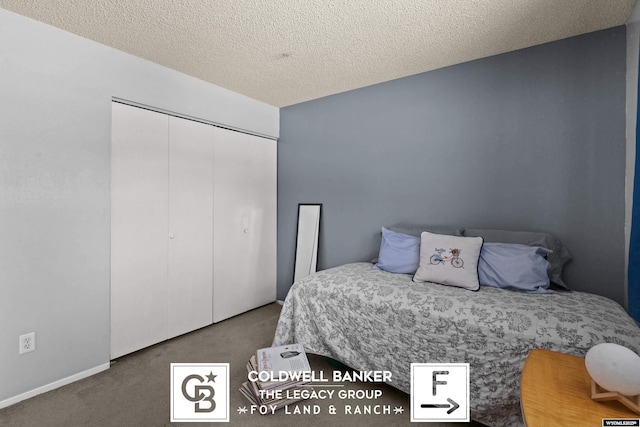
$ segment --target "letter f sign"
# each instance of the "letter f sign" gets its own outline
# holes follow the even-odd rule
[[[436,386],[439,385],[446,385],[448,381],[438,381],[437,379],[437,375],[448,375],[450,371],[433,371],[432,376],[432,390],[433,396],[436,396]]]

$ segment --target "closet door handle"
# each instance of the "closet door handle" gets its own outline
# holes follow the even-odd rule
[[[170,234],[169,237],[170,239],[174,239],[175,238],[175,234]]]

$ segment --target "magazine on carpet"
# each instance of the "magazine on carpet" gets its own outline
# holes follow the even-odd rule
[[[293,344],[283,346],[264,348],[257,350],[258,371],[262,371],[273,372],[276,377],[281,372],[302,372],[311,370],[304,348],[301,344]]]
[[[248,361],[247,368],[250,380],[242,384],[240,391],[252,404],[262,407],[270,407],[273,411],[304,399],[298,394],[292,398],[293,391],[313,391],[308,379],[289,379],[284,381],[272,380],[261,380],[257,378],[251,379],[251,373],[269,373],[269,379],[277,378],[281,372],[285,373],[298,372],[307,372],[311,370],[304,348],[299,344],[293,344],[284,346],[259,349]]]

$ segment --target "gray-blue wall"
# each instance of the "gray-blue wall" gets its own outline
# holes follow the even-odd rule
[[[298,203],[323,202],[319,260],[319,270],[350,262],[369,260],[377,255],[381,226],[402,222],[551,232],[559,237],[575,256],[565,270],[565,281],[574,289],[598,293],[624,303],[625,102],[626,40],[625,27],[619,27],[437,70],[299,104],[281,109],[278,190],[278,299],[284,299],[292,282],[297,208]]]

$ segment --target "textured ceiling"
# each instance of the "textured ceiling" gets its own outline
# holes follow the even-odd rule
[[[635,0],[0,0],[0,7],[44,22],[278,107],[289,105],[401,77],[589,32],[624,24],[631,13]]]

